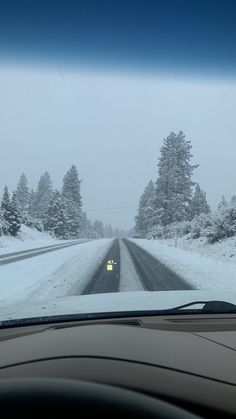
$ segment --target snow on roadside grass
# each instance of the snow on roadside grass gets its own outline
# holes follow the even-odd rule
[[[42,246],[46,246],[52,244],[64,243],[67,240],[59,240],[55,239],[48,233],[44,232],[40,232],[35,229],[22,225],[21,230],[17,237],[7,236],[0,236],[0,254],[10,253],[11,252],[37,248]]]
[[[78,293],[83,289],[89,280],[92,273],[99,265],[112,243],[112,239],[103,239],[82,243],[74,246],[48,253],[28,259],[6,265],[0,266],[0,306],[4,311],[4,307],[21,303],[27,304],[33,301],[40,301],[51,298],[63,297],[70,293],[72,289]]]
[[[157,240],[133,239],[131,240],[157,258],[159,261],[167,266],[198,289],[218,291],[227,291],[231,290],[236,291],[236,267],[234,263],[228,263],[203,255],[198,254],[193,250],[191,251],[173,247],[164,244]]]
[[[236,264],[236,237],[233,237],[222,240],[213,244],[209,244],[206,238],[192,239],[186,236],[182,238],[178,238],[176,246],[188,251],[195,252],[201,255],[213,258],[219,261]],[[175,239],[167,239],[163,240],[163,244],[174,247],[175,245]]]

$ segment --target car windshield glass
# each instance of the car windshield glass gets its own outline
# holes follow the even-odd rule
[[[0,321],[38,318],[42,321],[51,316],[92,316],[99,313],[161,312],[183,306],[194,313],[197,309],[190,304],[203,301],[203,312],[233,312],[236,304],[236,183],[235,170],[236,140],[235,110],[236,106],[236,2],[212,0],[99,0],[50,0],[2,0],[0,6],[0,264]]]

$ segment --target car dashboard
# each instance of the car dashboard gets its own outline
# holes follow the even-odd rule
[[[202,417],[229,417],[236,414],[236,315],[173,315],[171,316],[151,316],[103,319],[82,321],[64,322],[26,326],[2,328],[0,332],[0,380],[11,379],[40,378],[69,379],[95,383],[106,384],[152,396],[183,408]]]

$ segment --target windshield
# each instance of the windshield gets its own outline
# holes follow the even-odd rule
[[[0,142],[1,146],[0,185],[0,321],[53,316],[124,312],[144,312],[171,309],[197,302],[221,301],[236,304],[236,180],[235,175],[236,137],[235,113],[236,105],[236,57],[235,53],[236,31],[236,1],[155,0],[84,1],[9,0],[0,2]]]

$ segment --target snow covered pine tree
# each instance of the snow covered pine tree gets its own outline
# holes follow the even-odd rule
[[[60,239],[66,239],[67,237],[66,226],[66,206],[63,198],[60,192],[56,190],[57,191],[54,191],[51,198],[46,216],[45,215],[44,226],[45,230],[52,232],[54,236]]]
[[[148,232],[150,227],[152,226],[153,218],[153,200],[155,191],[155,187],[153,181],[151,180],[145,188],[139,202],[138,214],[135,218],[136,223],[135,228],[135,234],[136,236],[145,237]]]
[[[1,216],[3,220],[2,229],[3,234],[7,235],[9,234],[13,236],[16,236],[21,227],[21,217],[19,208],[17,204],[16,193],[16,192],[13,193],[12,198],[11,200],[7,185],[6,187],[5,185],[3,195],[1,203]]]
[[[68,237],[73,238],[79,237],[82,229],[82,200],[80,192],[80,187],[81,181],[79,178],[78,172],[75,165],[72,165],[70,169],[67,172],[63,179],[62,196],[64,199],[66,207],[66,230]]]
[[[27,219],[29,203],[30,195],[27,178],[26,177],[24,173],[22,173],[20,177],[19,181],[17,185],[16,194],[17,203],[22,215],[22,218],[23,222],[26,218]]]
[[[7,185],[6,187],[5,185],[1,203],[1,212],[3,220],[3,227],[2,225],[3,234],[7,235],[11,233],[9,232],[10,226],[11,209],[10,196]]]
[[[188,217],[188,208],[191,201],[193,183],[191,178],[194,170],[199,165],[191,165],[190,162],[192,156],[191,151],[192,146],[190,141],[187,141],[182,131],[177,134],[171,132],[169,136],[166,138],[160,152],[161,154],[158,163],[158,178],[156,184],[155,194],[153,203],[154,205],[154,216],[155,224],[165,226],[174,222],[178,222],[186,220]]]
[[[10,204],[10,208],[9,227],[9,231],[10,235],[15,236],[16,236],[19,231],[21,227],[21,213],[19,208],[17,202],[16,192],[13,192],[12,197]]]
[[[52,197],[53,189],[52,181],[50,176],[48,172],[46,171],[40,178],[37,189],[33,196],[33,202],[31,202],[31,208],[32,216],[37,219],[44,221],[44,220],[47,216],[47,213],[51,197]]]
[[[194,194],[189,206],[189,220],[191,220],[195,217],[200,215],[201,214],[206,214],[210,213],[210,208],[207,202],[206,195],[206,194],[200,187],[197,183]]]

